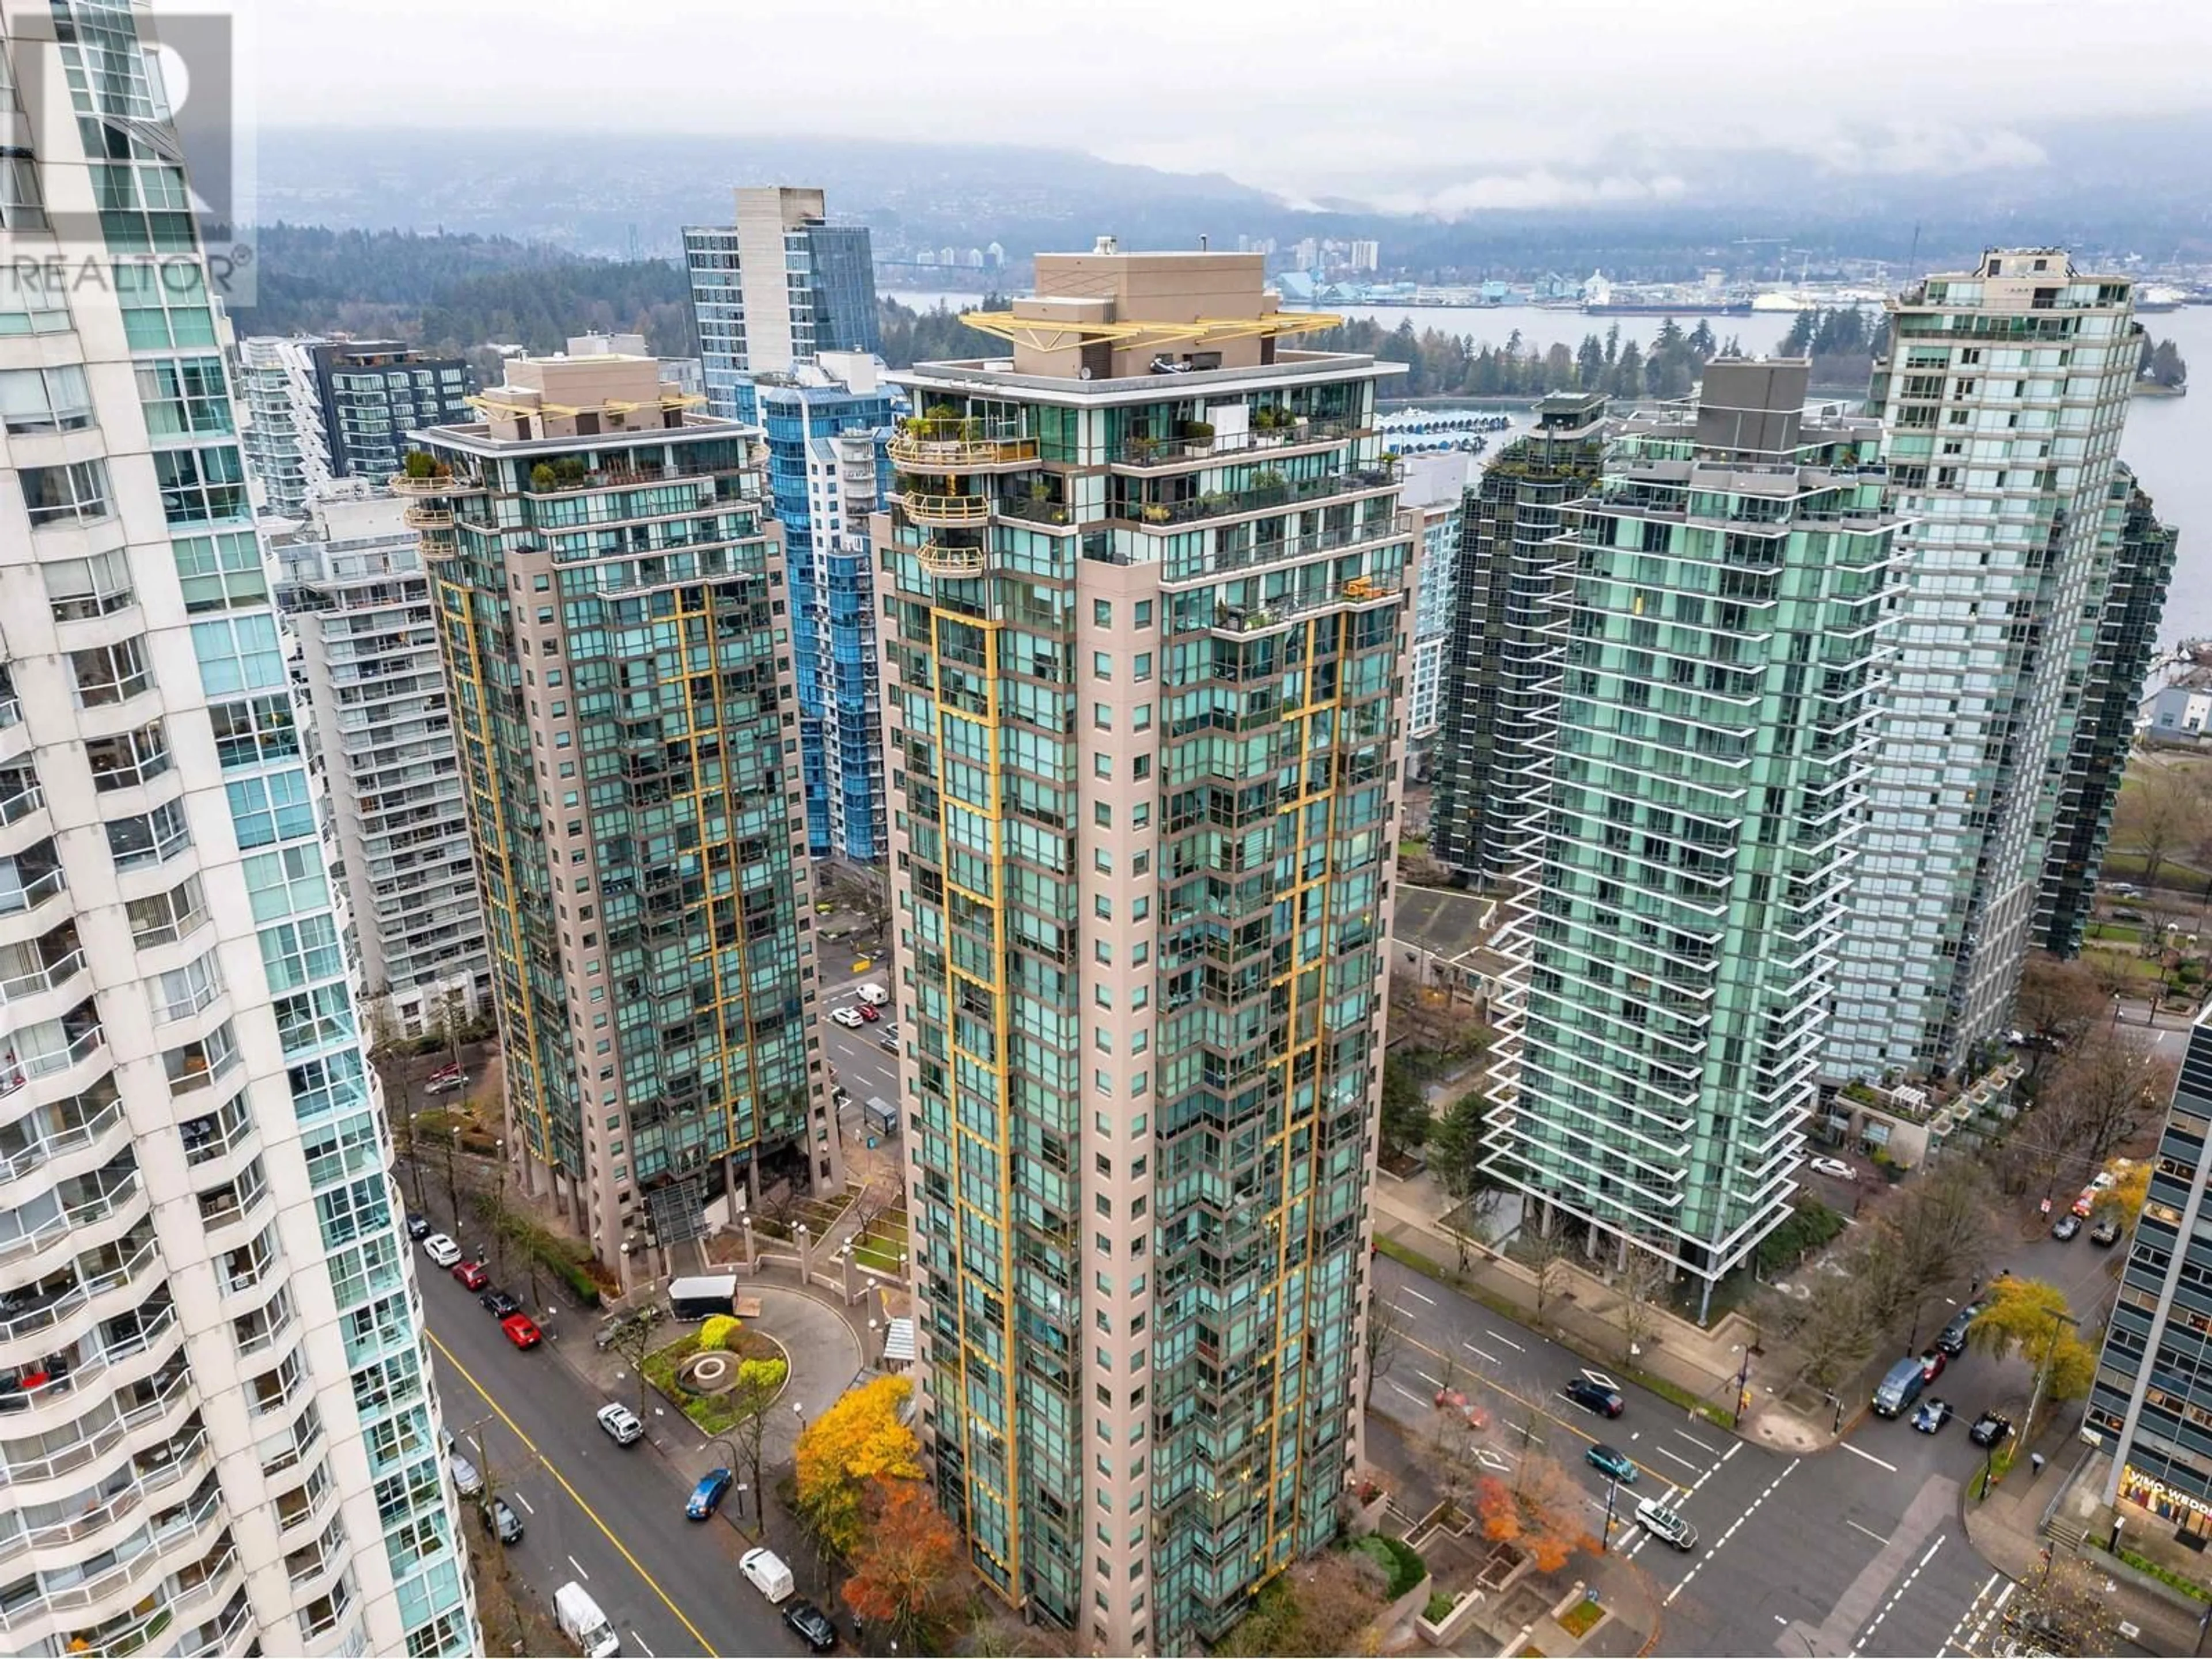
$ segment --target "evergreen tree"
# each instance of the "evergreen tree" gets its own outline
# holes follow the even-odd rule
[[[1595,333],[1586,334],[1577,355],[1577,386],[1583,389],[1597,390],[1603,387],[1607,364],[1603,347]]]

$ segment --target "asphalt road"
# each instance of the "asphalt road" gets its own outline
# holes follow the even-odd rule
[[[1606,1480],[1583,1461],[1589,1445],[1601,1441],[1628,1455],[1640,1471],[1634,1486],[1621,1492],[1615,1515],[1632,1513],[1635,1498],[1654,1495],[1692,1520],[1701,1534],[1698,1550],[1681,1555],[1630,1530],[1615,1532],[1615,1551],[1645,1575],[1663,1605],[1659,1653],[1915,1656],[1963,1651],[1993,1602],[2000,1577],[1970,1547],[1959,1519],[1959,1492],[1983,1465],[1964,1428],[1985,1401],[2025,1400],[2027,1369],[1969,1356],[1955,1362],[1933,1390],[1954,1400],[1962,1417],[1933,1437],[1871,1415],[1836,1449],[1791,1457],[1737,1437],[1633,1385],[1619,1385],[1627,1403],[1623,1417],[1609,1421],[1576,1407],[1559,1389],[1577,1371],[1604,1371],[1536,1334],[1385,1258],[1376,1261],[1377,1297],[1395,1308],[1407,1334],[1377,1384],[1371,1407],[1418,1433],[1432,1420],[1435,1390],[1447,1382],[1489,1407],[1493,1419],[1480,1455],[1503,1477],[1533,1444],[1585,1482],[1594,1533],[1602,1527]],[[2030,1249],[2014,1270],[2040,1271]]]
[[[667,1659],[675,1655],[804,1653],[803,1644],[781,1625],[780,1615],[738,1575],[737,1561],[751,1541],[723,1515],[705,1524],[687,1522],[683,1510],[690,1485],[647,1440],[624,1449],[606,1437],[592,1414],[603,1402],[551,1351],[516,1351],[471,1292],[424,1260],[418,1262],[437,1386],[447,1427],[525,1522],[525,1537],[507,1552],[507,1564],[532,1601],[550,1615],[556,1587],[572,1579],[586,1589],[617,1629],[625,1655]],[[552,1317],[558,1340],[588,1340],[589,1324],[565,1311]],[[498,1548],[465,1500],[464,1520],[480,1558]]]

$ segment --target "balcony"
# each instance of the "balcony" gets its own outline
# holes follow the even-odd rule
[[[1301,421],[1291,427],[1251,429],[1243,434],[1197,438],[1154,438],[1136,435],[1125,440],[1109,459],[1113,464],[1139,468],[1158,468],[1208,461],[1229,465],[1245,456],[1306,445],[1336,443],[1364,430],[1343,421]]]
[[[952,579],[975,577],[981,574],[985,565],[985,556],[981,547],[952,545],[932,540],[915,550],[917,558],[924,573],[933,577]]]
[[[1292,622],[1315,612],[1343,605],[1357,605],[1387,600],[1394,602],[1401,597],[1402,588],[1398,583],[1360,576],[1346,582],[1339,588],[1290,595],[1261,607],[1243,608],[1218,605],[1212,630],[1241,635],[1261,631]]]
[[[128,1140],[128,1128],[120,1103],[111,1089],[89,1098],[74,1097],[32,1109],[22,1117],[0,1125],[0,1189],[53,1163],[100,1149],[114,1150]]]
[[[404,471],[390,475],[386,481],[387,487],[393,494],[406,497],[449,496],[482,492],[483,486],[481,483],[456,475],[441,465],[430,473],[418,476]]]
[[[97,1018],[95,1001],[88,999],[59,1018],[40,1021],[16,1032],[0,1053],[0,1100],[13,1096],[33,1079],[62,1075],[105,1048],[104,1029]]]
[[[61,1427],[88,1408],[78,1401],[73,1412],[45,1409],[98,1383],[111,1391],[131,1386],[171,1363],[182,1340],[175,1306],[164,1291],[145,1306],[111,1319],[99,1330],[41,1357],[0,1370],[0,1413],[11,1436],[27,1436]]]
[[[908,519],[915,524],[931,527],[972,527],[988,524],[993,509],[990,497],[978,494],[927,494],[904,493],[896,497]]]
[[[969,472],[1034,464],[1039,456],[1037,440],[1020,434],[1018,422],[990,422],[976,417],[925,416],[905,419],[887,444],[888,453],[895,462],[915,471],[932,473]]]
[[[1109,515],[1135,523],[1146,530],[1163,531],[1207,519],[1279,509],[1328,497],[1395,488],[1401,478],[1399,465],[1395,462],[1329,471],[1313,477],[1289,481],[1278,477],[1240,490],[1203,494],[1170,501],[1146,500],[1134,494],[1109,506]],[[1144,487],[1158,489],[1157,482]]]
[[[404,524],[418,531],[448,532],[454,527],[454,515],[450,507],[439,502],[412,502],[404,508],[402,516]]]

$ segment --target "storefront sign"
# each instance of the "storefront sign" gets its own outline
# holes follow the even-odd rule
[[[2203,1520],[2212,1522],[2212,1503],[2170,1486],[2125,1465],[2123,1469],[2120,1494],[2128,1500],[2150,1508],[2166,1518],[2175,1518],[2179,1511],[2187,1511]]]

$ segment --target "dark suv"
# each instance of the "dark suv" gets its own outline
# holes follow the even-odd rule
[[[1963,1354],[1966,1346],[1967,1328],[1982,1310],[1979,1305],[1971,1304],[1959,1309],[1936,1339],[1936,1347],[1947,1356],[1955,1358]]]
[[[1625,1409],[1625,1401],[1619,1391],[1585,1376],[1577,1376],[1566,1380],[1563,1390],[1567,1398],[1577,1405],[1610,1419],[1620,1418]]]

